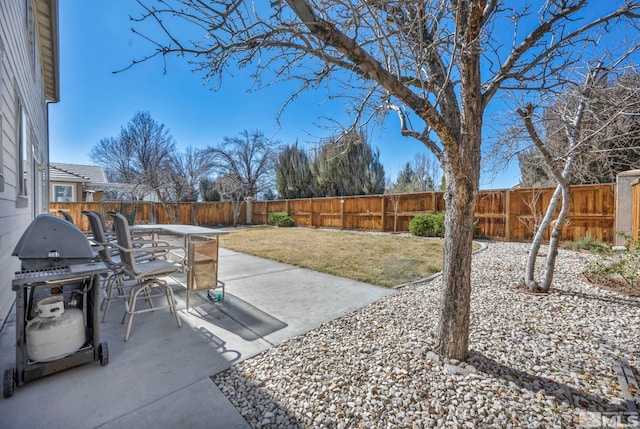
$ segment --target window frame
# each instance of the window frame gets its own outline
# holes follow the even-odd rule
[[[75,187],[73,184],[53,183],[51,185],[51,192],[53,197],[53,201],[51,202],[72,202],[76,201],[75,196]],[[71,190],[69,200],[59,200],[58,197],[57,188],[70,188]]]

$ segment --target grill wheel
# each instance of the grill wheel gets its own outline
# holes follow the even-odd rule
[[[4,374],[3,387],[3,394],[4,398],[8,398],[12,396],[14,392],[16,383],[16,372],[14,367],[5,370]]]
[[[101,366],[105,366],[108,364],[109,360],[109,355],[108,346],[106,342],[101,342],[99,346],[99,354],[100,364]]]

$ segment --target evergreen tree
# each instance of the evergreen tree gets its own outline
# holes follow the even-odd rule
[[[323,144],[313,164],[313,171],[316,182],[316,196],[337,196],[379,194],[384,193],[384,169],[379,159],[379,151],[373,151],[366,141],[366,136],[362,133],[357,133],[352,131],[338,138],[331,139]]]
[[[216,202],[221,200],[221,197],[216,185],[216,181],[207,178],[203,178],[200,183],[200,190],[203,200],[207,202]]]
[[[275,168],[276,174],[276,190],[284,199],[303,198],[312,197],[314,194],[314,180],[308,157],[304,151],[298,148],[297,143],[292,146],[288,146],[282,151],[278,157]]]
[[[405,193],[414,192],[414,185],[416,181],[416,176],[409,162],[407,162],[404,168],[398,175],[398,177],[394,186],[394,193]]]

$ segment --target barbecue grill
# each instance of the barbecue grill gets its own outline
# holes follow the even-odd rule
[[[98,306],[100,277],[109,271],[104,263],[96,261],[96,253],[85,235],[73,224],[55,216],[44,214],[36,217],[23,233],[12,254],[21,260],[21,271],[16,272],[11,289],[16,292],[16,367],[6,369],[4,375],[3,393],[5,398],[12,396],[16,387],[26,382],[82,364],[99,360],[104,367],[108,362],[108,350],[106,342],[100,342],[99,335]]]

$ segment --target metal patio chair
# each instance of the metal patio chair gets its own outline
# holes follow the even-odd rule
[[[64,219],[69,222],[73,224],[75,224],[74,220],[70,213],[67,212],[63,210],[58,210],[58,213],[63,216]]]
[[[123,272],[135,282],[130,289],[128,298],[125,302],[125,312],[123,316],[122,323],[128,318],[125,334],[125,342],[129,338],[133,319],[135,315],[167,307],[174,316],[179,327],[181,326],[181,321],[177,312],[177,304],[171,286],[161,277],[183,270],[183,262],[187,255],[184,247],[166,245],[162,242],[154,240],[132,240],[127,219],[122,214],[115,212],[108,212],[113,219],[118,243],[111,243],[117,248],[119,252]],[[143,251],[158,256],[159,258],[143,262],[137,261],[135,257],[136,253]],[[161,307],[155,307],[152,299],[163,295],[168,303]],[[138,298],[148,300],[149,308],[139,309],[137,305]],[[140,247],[142,241],[146,242]],[[176,260],[167,259],[170,257]]]
[[[104,281],[102,285],[105,292],[101,302],[100,308],[103,312],[102,323],[106,320],[112,300],[126,300],[128,296],[128,288],[125,282],[126,273],[124,271],[122,262],[118,250],[112,243],[116,238],[115,232],[111,233],[107,232],[104,228],[105,224],[103,216],[97,211],[86,210],[81,213],[86,216],[89,222],[92,235],[92,240],[98,245],[102,246],[98,253],[101,259],[107,266],[110,269],[111,273]],[[154,259],[157,255],[141,250],[135,253],[135,257],[138,262],[142,262]],[[134,240],[137,244],[140,240]]]

